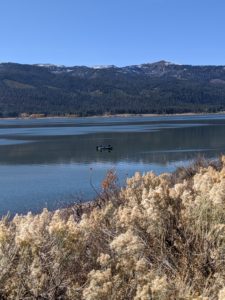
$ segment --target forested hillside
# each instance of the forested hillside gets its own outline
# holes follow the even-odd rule
[[[200,66],[178,65],[161,61],[156,63],[130,66],[120,68],[115,66],[95,67],[90,68],[83,66],[70,67],[51,65],[24,65],[12,63],[0,63],[0,116],[4,117],[11,116],[19,116],[23,113],[32,114],[39,113],[47,115],[56,115],[75,114],[84,116],[97,114],[136,113],[174,113],[197,112],[214,112],[225,110],[225,66]]]

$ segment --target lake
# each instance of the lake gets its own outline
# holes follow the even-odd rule
[[[100,190],[100,184],[109,169],[115,169],[119,178],[119,184],[124,185],[126,176],[131,176],[137,171],[143,172],[152,171],[159,173],[175,170],[178,166],[186,164],[199,155],[203,155],[207,158],[213,158],[225,152],[225,115],[168,116],[154,117],[118,117],[66,118],[32,119],[24,120],[20,119],[10,120],[4,119],[0,120],[0,215],[5,214],[9,211],[12,215],[16,213],[37,212],[41,211],[43,207],[53,209],[71,204],[75,201],[88,201],[97,195],[92,186],[93,184],[96,190]],[[96,151],[96,145],[106,145],[111,144],[114,151]]]

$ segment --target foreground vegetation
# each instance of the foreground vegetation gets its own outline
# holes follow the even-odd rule
[[[216,299],[225,299],[225,270],[224,266],[225,254],[225,156],[218,161],[209,163],[201,160],[188,168],[180,168],[174,173],[157,176],[151,172],[144,175],[136,173],[134,177],[127,180],[127,186],[120,191],[117,187],[114,171],[109,172],[102,184],[103,191],[94,204],[79,205],[52,213],[45,210],[38,215],[15,216],[13,220],[2,218],[0,225],[0,299],[83,299],[87,300],[124,299],[146,300],[185,299],[199,300]]]

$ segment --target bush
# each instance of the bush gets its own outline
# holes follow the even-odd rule
[[[0,299],[83,299],[87,300],[126,299],[144,300],[183,299],[201,300],[214,299],[225,300],[225,270],[224,266],[225,248],[225,156],[216,162],[210,163],[196,163],[187,169],[180,169],[173,174],[164,174],[157,176],[151,172],[142,175],[138,172],[131,178],[127,179],[127,185],[121,190],[117,189],[115,172],[110,171],[102,185],[103,191],[98,200],[91,204],[78,205],[67,209],[50,212],[45,209],[38,215],[15,216],[13,220],[4,217],[0,223]]]

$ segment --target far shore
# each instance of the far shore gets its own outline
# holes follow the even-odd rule
[[[108,118],[121,117],[125,118],[132,117],[151,117],[176,116],[193,116],[212,115],[216,115],[225,114],[225,110],[220,112],[212,113],[204,113],[206,112],[198,113],[184,113],[164,114],[131,114],[127,113],[123,114],[110,114],[97,115],[87,116],[69,115],[55,116],[47,115],[49,116],[44,116],[40,114],[34,114],[24,117],[21,116],[17,117],[0,117],[0,120],[20,120],[43,119],[59,119],[66,118],[64,119],[73,118],[78,118],[76,119],[83,118]]]

